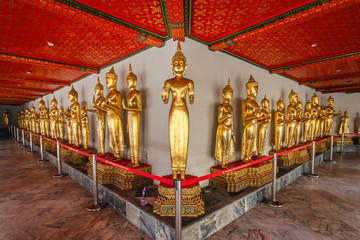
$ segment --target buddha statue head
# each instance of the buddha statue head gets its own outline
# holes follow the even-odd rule
[[[306,111],[310,111],[311,107],[311,102],[309,101],[308,100],[305,106]]]
[[[231,101],[233,97],[233,89],[230,84],[230,77],[228,80],[228,84],[226,85],[222,91],[222,93],[223,101],[227,103],[231,102]]]
[[[98,76],[97,83],[95,86],[95,93],[98,97],[99,96],[103,95],[103,91],[104,87],[103,86],[100,82],[100,80]]]
[[[31,108],[31,112],[34,113],[36,110],[34,106],[34,104]]]
[[[63,107],[61,105],[59,108],[59,114],[63,114],[64,112]]]
[[[179,75],[179,76],[185,74],[186,68],[187,70],[186,58],[182,52],[181,49],[180,41],[178,41],[177,50],[177,51],[174,56],[173,55],[171,67],[174,74]]]
[[[268,99],[266,97],[266,95],[265,95],[263,100],[261,101],[261,105],[263,109],[269,109],[270,103]]]
[[[118,76],[117,75],[114,71],[114,67],[113,66],[107,74],[106,72],[106,84],[109,89],[112,89],[110,90],[116,89],[117,80]]]
[[[347,108],[344,113],[344,116],[347,117],[348,115],[348,113]]]
[[[126,79],[127,85],[129,89],[135,89],[136,87],[137,80],[137,76],[132,72],[132,68],[130,63],[129,65],[129,72]]]
[[[68,94],[68,97],[69,101],[70,101],[74,103],[78,101],[78,94],[76,90],[74,88],[72,84],[71,89]]]
[[[42,96],[41,99],[38,104],[39,108],[40,109],[46,108],[45,107],[45,103],[43,99],[42,100]]]
[[[311,99],[313,107],[314,106],[318,105],[319,103],[319,98],[315,92],[312,98]]]
[[[283,110],[285,108],[285,104],[281,97],[281,95],[279,99],[277,102],[277,109],[279,110]]]
[[[54,95],[53,98],[51,101],[51,107],[53,108],[57,107],[57,103],[58,103]]]
[[[254,80],[253,76],[251,74],[248,81],[246,84],[246,88],[248,97],[253,98],[255,98],[257,96],[258,90],[258,82]]]
[[[334,104],[334,100],[330,95],[327,101],[328,102],[328,106],[332,106]]]
[[[289,96],[289,100],[291,104],[293,104],[297,103],[298,99],[297,98],[297,93],[294,92],[292,88],[291,91],[291,92]]]

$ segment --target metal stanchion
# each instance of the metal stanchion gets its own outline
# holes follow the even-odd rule
[[[61,168],[60,152],[60,148],[59,141],[56,142],[57,146],[57,153],[58,169],[58,174],[57,174],[52,177],[57,178],[61,178],[67,176],[67,174],[66,173],[62,173]]]
[[[181,214],[182,216],[181,208],[182,210],[181,201],[181,194],[182,190],[181,185],[181,180],[174,180],[175,188],[175,239],[177,240],[181,240],[182,238],[182,221]]]
[[[92,155],[93,173],[93,186],[94,202],[93,204],[86,207],[86,210],[92,212],[98,211],[102,209],[100,205],[98,203],[98,191],[97,184],[98,186],[97,177],[97,168],[96,155],[94,154]]]
[[[311,166],[311,173],[307,175],[310,177],[314,178],[318,178],[319,177],[316,173],[315,175],[315,141],[313,141],[312,153]]]
[[[283,203],[279,201],[276,200],[277,184],[277,154],[276,152],[273,156],[273,175],[272,192],[272,199],[271,201],[267,201],[266,204],[272,207],[277,207],[275,208],[283,207]]]
[[[21,132],[22,130],[22,139],[23,147],[25,147],[25,142],[24,131],[22,128]]]
[[[44,159],[43,144],[43,138],[41,134],[40,136],[40,152],[41,158],[38,162],[40,163],[50,161],[46,159]]]
[[[342,133],[341,142],[341,149],[340,153],[342,154],[343,153],[344,139],[344,133]]]
[[[17,138],[16,139],[18,143],[20,142],[19,137],[19,129],[17,127],[16,130]]]

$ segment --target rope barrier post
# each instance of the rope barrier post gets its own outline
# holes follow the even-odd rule
[[[331,140],[330,151],[330,161],[333,161],[333,147],[334,143],[333,140],[333,136],[331,136]]]
[[[24,131],[22,128],[22,139],[23,147],[25,147],[25,140],[24,135]]]
[[[20,129],[16,128],[17,135],[17,139],[16,137],[18,144],[20,142],[19,137],[19,130]]]
[[[94,202],[93,204],[86,207],[86,210],[90,212],[93,212],[98,211],[102,209],[100,205],[98,203],[98,190],[97,173],[97,166],[96,155],[94,154],[92,155],[93,173],[93,186]]]
[[[277,184],[277,154],[276,152],[273,156],[273,174],[272,191],[272,199],[271,201],[267,201],[267,205],[273,207],[277,208],[282,207],[283,207],[283,203],[279,201],[276,200]]]
[[[52,177],[57,178],[61,178],[67,176],[67,174],[66,173],[62,173],[61,168],[60,152],[60,148],[59,141],[56,141],[57,147],[57,154],[58,170],[58,174],[57,174]]]
[[[41,134],[40,136],[40,153],[41,159],[37,162],[41,163],[49,161],[50,160],[44,159],[43,142],[43,138]]]
[[[317,178],[320,177],[316,174],[315,173],[315,143],[316,145],[315,141],[313,141],[312,152],[311,167],[311,173],[307,175],[310,177],[313,178]]]
[[[182,227],[181,210],[182,209],[181,202],[181,194],[182,190],[181,185],[181,180],[174,180],[175,190],[175,239],[177,240],[181,240],[182,238]]]
[[[16,129],[14,125],[13,128],[13,140],[16,141]]]
[[[343,153],[344,139],[344,133],[342,133],[341,142],[341,149],[340,153],[342,154]]]

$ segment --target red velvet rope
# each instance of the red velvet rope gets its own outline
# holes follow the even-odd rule
[[[206,175],[196,178],[181,182],[183,187],[206,180],[239,170],[262,162],[273,158],[273,154],[259,159],[255,160],[251,162],[240,165],[233,168],[228,169],[214,173]],[[155,180],[171,185],[173,185],[173,181],[162,177],[144,172],[118,164],[118,163],[104,159],[100,157],[96,156],[97,160],[106,164],[111,165],[118,168]],[[277,153],[278,156],[295,151],[306,148],[307,147],[312,146],[313,142],[299,147],[295,148],[282,152]],[[92,155],[61,143],[58,143],[62,146],[73,151],[86,156],[91,157]],[[316,143],[320,143],[331,139],[331,137],[325,139],[314,142]],[[49,141],[57,143],[57,141],[43,136],[43,138]],[[39,137],[41,136],[28,131],[23,130],[23,131],[31,134]],[[360,133],[347,133],[344,135],[360,135]],[[341,136],[341,134],[334,136],[335,137]]]

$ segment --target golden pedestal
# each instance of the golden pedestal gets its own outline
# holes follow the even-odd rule
[[[25,132],[24,135],[25,140],[29,141],[30,143],[30,135],[29,137],[30,134]]]
[[[247,187],[259,187],[271,181],[273,176],[273,168],[272,159],[253,165],[249,167],[245,168],[216,177],[209,180],[209,185],[216,188],[229,192],[237,192]],[[229,169],[243,164],[245,163],[242,160],[229,163]],[[210,172],[213,173],[226,170],[219,165],[211,168]]]
[[[34,136],[33,134],[32,138],[33,144],[39,146],[40,146],[40,137]]]
[[[293,165],[296,164],[296,157],[300,158],[298,157],[300,156],[296,156],[295,152],[291,152],[277,156],[277,165],[280,166],[288,167]],[[290,149],[284,148],[283,148],[278,151],[272,150],[269,153],[270,155],[275,153],[282,152],[289,150]]]
[[[69,149],[62,146],[60,146],[60,158],[65,162],[70,162],[74,164],[79,165],[87,163],[89,160],[88,156],[83,155],[79,153],[73,151]],[[63,143],[63,144],[71,147],[80,151],[85,152],[89,154],[93,154],[97,153],[97,150],[93,148],[84,149],[83,147],[76,147],[72,145],[66,144],[68,143]]]
[[[114,166],[105,164],[101,162],[97,161],[97,177],[98,183],[103,184],[112,184],[113,182],[113,176]],[[88,176],[91,178],[93,178],[93,166],[92,161],[90,161],[86,164],[88,172]],[[101,156],[107,160],[111,160],[112,157],[113,159],[113,155],[109,154],[106,154],[105,156]]]
[[[315,147],[316,151],[316,153],[322,153],[326,151],[327,150],[326,141],[324,142],[316,143]]]
[[[296,164],[303,164],[308,161],[310,161],[311,157],[310,159],[310,153],[308,149],[309,148],[305,148],[297,151],[294,151],[298,153],[298,157],[296,159]]]
[[[52,142],[47,140],[43,138],[43,150],[47,152],[55,152],[56,154],[57,150],[56,142]]]
[[[181,215],[184,217],[197,217],[205,213],[203,197],[200,189],[199,182],[182,188],[181,201]],[[171,185],[163,183],[160,183],[157,195],[155,199],[153,212],[158,214],[161,216],[175,216],[175,187]],[[197,177],[190,175],[186,175],[184,179],[189,180]],[[172,179],[173,175],[167,175],[163,177],[165,178]]]
[[[351,137],[345,137],[344,135],[344,140],[343,145],[354,145],[354,143]],[[339,137],[335,137],[337,138],[334,138],[334,145],[340,145],[341,147],[341,139],[343,138]]]

